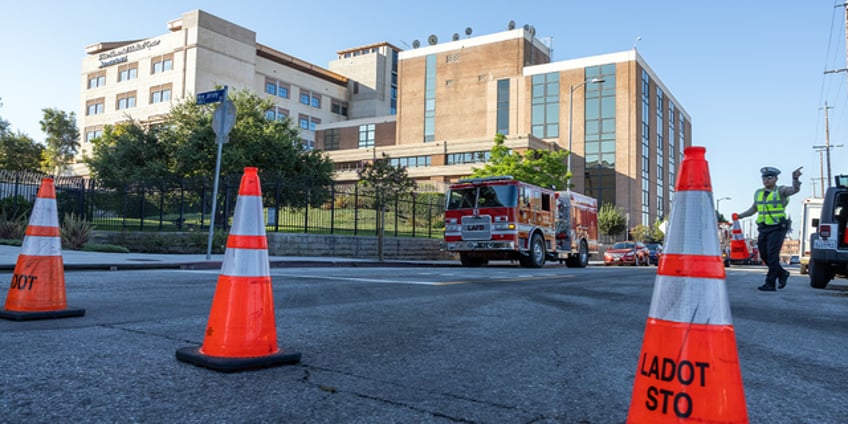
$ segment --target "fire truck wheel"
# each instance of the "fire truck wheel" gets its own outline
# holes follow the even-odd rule
[[[529,255],[520,259],[520,263],[523,267],[532,268],[539,268],[544,265],[546,256],[545,246],[543,242],[542,237],[538,234],[534,234],[531,240]]]
[[[582,268],[588,266],[588,248],[587,244],[585,240],[581,240],[579,247],[578,254],[569,256],[565,263],[569,267],[575,267]]]

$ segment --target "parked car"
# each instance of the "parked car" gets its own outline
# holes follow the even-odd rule
[[[659,259],[661,255],[663,247],[661,243],[647,243],[646,246],[649,250],[650,254],[650,264],[658,265]]]
[[[642,265],[647,266],[650,264],[650,252],[644,243],[636,241],[620,241],[613,244],[604,254],[604,264],[608,266],[611,265],[631,265],[638,266]]]

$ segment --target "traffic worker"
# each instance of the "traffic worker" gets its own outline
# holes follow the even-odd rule
[[[786,206],[789,201],[789,196],[799,192],[801,184],[799,179],[801,167],[792,172],[792,186],[776,186],[777,181],[780,170],[773,167],[763,167],[761,171],[763,186],[754,193],[754,203],[750,208],[738,214],[738,218],[745,218],[757,213],[758,241],[757,245],[761,259],[767,264],[768,270],[764,284],[757,288],[762,291],[776,291],[775,284],[776,280],[780,289],[785,287],[790,273],[781,267],[779,258],[785,236],[791,225],[786,215]]]

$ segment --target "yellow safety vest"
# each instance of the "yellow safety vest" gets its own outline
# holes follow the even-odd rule
[[[766,190],[762,189],[758,190],[756,200],[757,209],[758,213],[757,224],[772,225],[780,224],[785,221],[785,207],[780,197],[779,191],[776,186],[775,190],[770,191],[768,195],[765,195]]]

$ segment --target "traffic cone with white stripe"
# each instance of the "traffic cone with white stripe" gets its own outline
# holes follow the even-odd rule
[[[632,423],[747,423],[748,419],[734,330],[732,323],[720,245],[718,237],[708,165],[704,157],[705,147],[687,147],[678,178],[662,255],[659,263],[651,304],[638,363],[627,422]]]
[[[733,221],[732,228],[732,234],[730,246],[730,258],[736,260],[742,260],[750,258],[750,254],[748,250],[747,243],[742,233],[741,226],[738,219],[738,214],[734,213],[732,216]]]
[[[300,362],[301,353],[286,353],[278,348],[267,242],[264,224],[261,191],[257,168],[247,167],[242,177],[231,229],[218,281],[202,346],[181,348],[176,351],[177,359],[197,365],[223,372],[231,372]]]
[[[67,307],[66,299],[64,269],[61,246],[61,240],[54,182],[53,178],[43,178],[37,194],[30,219],[26,230],[21,252],[18,258],[5,304],[5,309],[0,310],[0,317],[13,320],[30,320],[84,316],[85,309]]]

